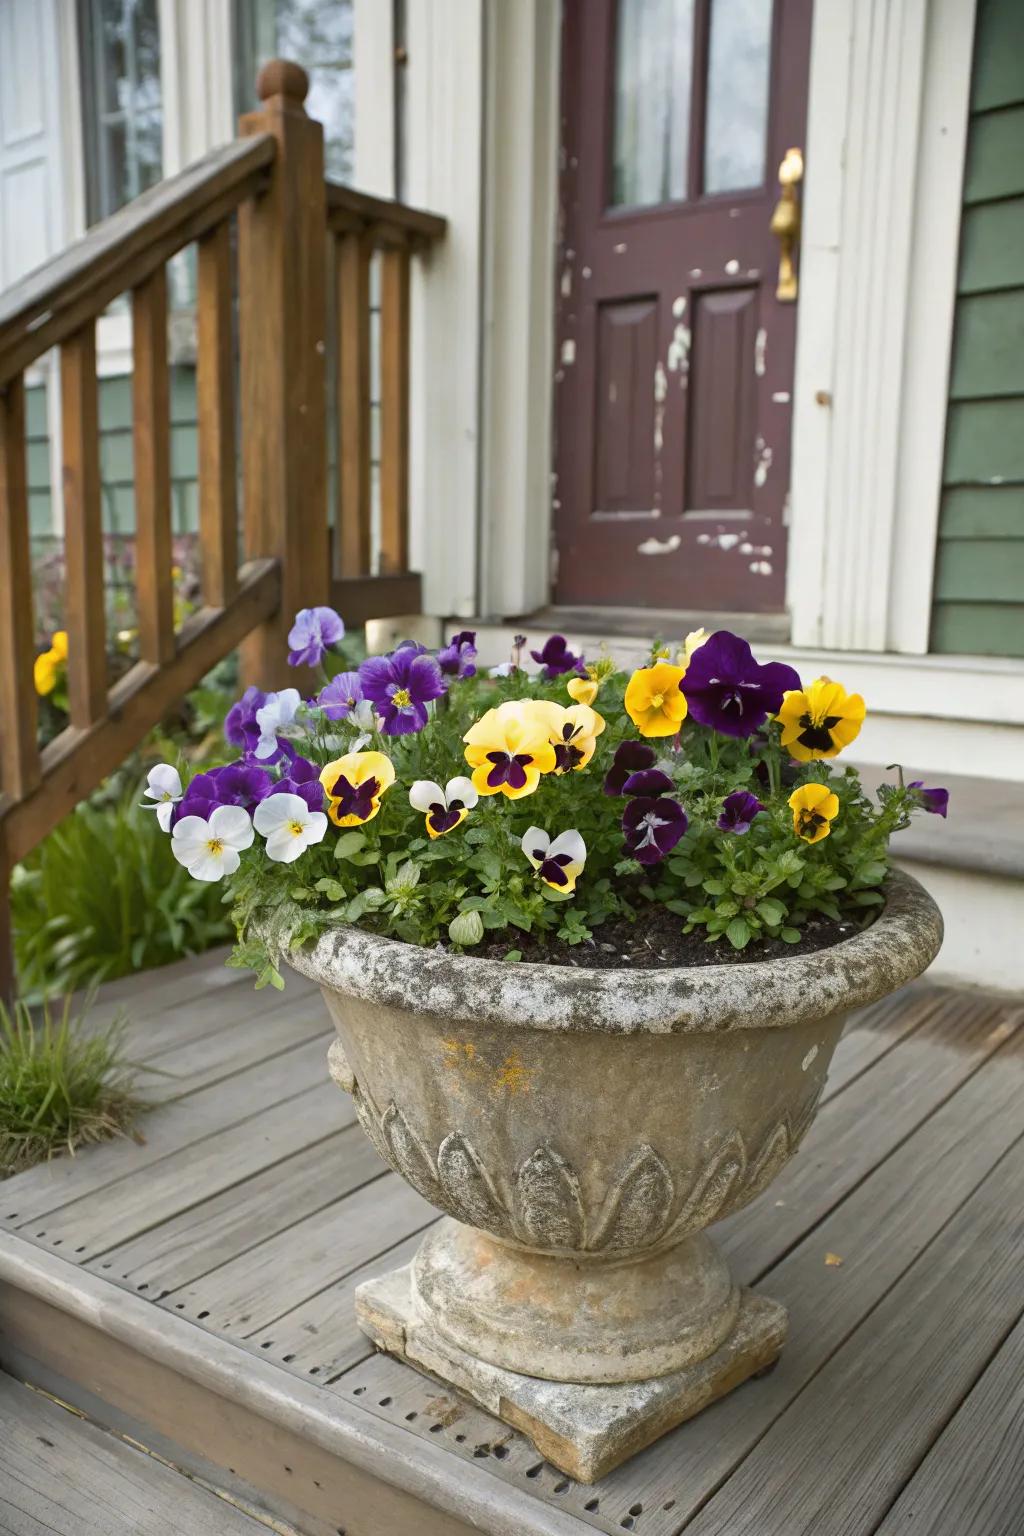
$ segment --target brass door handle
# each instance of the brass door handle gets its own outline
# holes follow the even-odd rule
[[[779,167],[780,196],[772,215],[769,229],[779,238],[780,252],[776,297],[781,302],[795,302],[798,291],[798,283],[793,261],[793,253],[800,234],[801,214],[796,190],[803,177],[804,166],[801,149],[789,148]]]

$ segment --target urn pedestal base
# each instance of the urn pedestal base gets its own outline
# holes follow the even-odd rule
[[[787,1314],[783,1305],[747,1290],[741,1290],[734,1328],[714,1352],[701,1361],[664,1375],[621,1383],[601,1384],[560,1382],[524,1375],[484,1362],[443,1338],[422,1314],[416,1299],[412,1264],[360,1285],[355,1298],[357,1320],[376,1346],[467,1395],[482,1408],[527,1435],[545,1460],[582,1483],[593,1483],[640,1450],[776,1360],[786,1336]]]

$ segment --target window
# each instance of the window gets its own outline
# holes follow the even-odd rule
[[[158,0],[79,0],[80,55],[82,62],[83,129],[85,146],[87,221],[91,224],[109,215],[158,181],[162,174],[163,107],[160,72]]]
[[[301,64],[311,78],[306,110],[324,125],[326,174],[333,180],[352,181],[354,137],[353,53],[353,0],[235,0],[236,101],[240,112],[256,108],[255,79],[260,67],[271,58],[283,57]]]

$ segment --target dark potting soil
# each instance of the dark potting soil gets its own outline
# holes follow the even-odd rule
[[[519,951],[524,962],[564,965],[595,969],[645,969],[669,967],[728,965],[802,956],[834,945],[859,931],[857,923],[818,916],[806,922],[799,944],[768,938],[750,942],[743,950],[734,950],[725,937],[709,944],[701,931],[684,935],[680,917],[658,907],[651,907],[632,922],[624,918],[612,920],[595,929],[593,938],[571,946],[552,938],[544,939],[512,929],[494,934],[472,949],[473,956],[501,960],[510,952]]]

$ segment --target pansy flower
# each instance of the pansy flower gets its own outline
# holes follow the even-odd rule
[[[347,671],[338,674],[323,688],[317,698],[317,704],[323,711],[327,718],[335,721],[348,718],[363,700],[363,692],[359,672]]]
[[[476,642],[476,631],[463,631],[452,637],[447,644],[438,651],[437,661],[443,674],[457,678],[467,678],[476,675],[475,659],[477,655]]]
[[[541,774],[553,771],[556,763],[555,752],[549,740],[548,721],[536,709],[536,700],[516,700],[506,702],[486,712],[464,736],[466,760],[473,769],[472,781],[479,794],[490,795],[500,792],[513,799],[534,793],[539,783]]]
[[[718,829],[740,835],[748,832],[754,819],[764,808],[763,803],[751,792],[740,789],[728,794],[723,801],[723,809],[717,820]]]
[[[37,694],[44,697],[54,691],[61,676],[61,669],[65,666],[68,656],[68,639],[67,632],[62,630],[52,633],[50,649],[36,656],[34,663],[34,683]]]
[[[568,672],[584,673],[584,661],[582,655],[577,655],[570,650],[564,636],[555,634],[550,637],[539,651],[534,650],[530,653],[533,660],[541,665],[541,676],[547,681],[552,681]]]
[[[812,844],[828,836],[831,830],[830,823],[838,815],[840,804],[836,794],[820,783],[809,783],[797,788],[789,798],[788,803],[793,810],[794,830],[800,839]]]
[[[428,717],[426,705],[446,693],[446,686],[436,659],[410,645],[397,648],[390,656],[369,658],[360,665],[359,676],[364,698],[372,703],[381,719],[383,732],[391,736],[416,733],[426,725]]]
[[[469,812],[478,802],[478,793],[471,780],[464,776],[456,776],[448,781],[444,789],[432,781],[417,780],[410,789],[409,800],[412,808],[425,814],[428,836],[433,839],[451,832],[465,820]]]
[[[776,717],[782,726],[781,745],[797,760],[802,762],[834,757],[858,736],[866,714],[865,702],[859,694],[848,694],[842,686],[823,675],[803,690],[798,686],[785,694]]]
[[[254,829],[264,837],[267,856],[274,862],[290,863],[299,857],[308,847],[321,841],[326,833],[328,823],[326,815],[320,810],[311,810],[305,799],[297,794],[277,792],[257,805],[253,820]]]
[[[572,892],[585,864],[587,853],[585,842],[579,832],[573,829],[562,833],[553,840],[541,828],[531,827],[522,838],[520,846],[542,881],[554,890],[567,894]]]
[[[787,689],[800,689],[800,680],[796,670],[784,663],[775,662],[762,665],[756,661],[747,642],[729,631],[721,630],[711,636],[690,657],[681,686],[688,703],[690,717],[705,727],[735,738],[747,738],[762,725],[768,716],[777,714]]]
[[[258,761],[276,758],[281,748],[281,738],[277,734],[292,724],[302,701],[298,689],[289,688],[267,694],[264,703],[256,711],[256,723],[260,732],[253,754]]]
[[[636,741],[624,741],[616,748],[612,765],[606,775],[603,786],[603,792],[611,797],[623,794],[625,784],[633,773],[652,767],[656,759],[655,750],[645,743]]]
[[[186,817],[193,815],[208,818],[218,806],[233,806],[242,808],[249,812],[272,791],[273,782],[268,771],[254,762],[244,760],[211,769],[193,776],[180,802],[173,807],[171,822],[173,826]]]
[[[596,738],[604,731],[606,722],[602,716],[585,704],[563,707],[554,702],[535,701],[531,707],[547,724],[549,740],[555,751],[555,773],[560,774],[585,769],[596,750]]]
[[[240,852],[250,847],[254,840],[254,829],[248,812],[240,806],[220,805],[213,809],[208,818],[192,814],[182,817],[175,825],[172,832],[172,851],[176,860],[185,867],[193,878],[211,883],[234,873],[239,868]]]
[[[599,692],[599,682],[590,676],[582,677],[577,676],[571,678],[566,685],[567,691],[571,698],[578,704],[592,706]]]
[[[266,693],[255,687],[249,687],[229,711],[225,719],[224,730],[225,737],[229,744],[242,748],[247,756],[256,755],[258,747],[263,739],[264,751],[259,760],[268,767],[294,755],[294,749],[284,737],[276,738],[271,746],[269,736],[264,740],[264,734],[258,719],[261,710],[272,700],[277,700],[278,696]],[[300,700],[296,689],[284,691],[293,696],[296,709]]]
[[[382,753],[371,751],[356,751],[348,754],[326,765],[321,772],[320,781],[327,795],[329,819],[340,827],[356,826],[371,820],[379,811],[382,796],[394,782],[395,770],[389,758]]]
[[[344,637],[345,627],[341,617],[328,605],[299,610],[288,636],[289,653],[288,661],[291,666],[319,666],[328,650],[333,650]]]
[[[688,633],[679,652],[678,659],[679,664],[686,667],[696,650],[703,646],[710,637],[709,632],[702,627],[694,631]]]
[[[915,800],[926,812],[946,818],[948,809],[949,795],[948,789],[937,787],[926,787],[921,780],[908,783],[907,788],[915,792]]]
[[[285,795],[297,796],[305,802],[310,812],[321,812],[323,808],[323,788],[320,781],[318,766],[297,755],[289,765],[287,773],[270,789],[270,797]],[[257,822],[257,831],[261,829]]]
[[[626,688],[624,701],[627,712],[640,733],[646,737],[676,736],[687,713],[687,700],[680,688],[685,669],[665,661],[657,661],[653,665],[634,672]]]
[[[638,796],[630,801],[622,816],[622,828],[627,852],[642,865],[649,865],[659,862],[675,847],[687,830],[688,819],[682,806],[673,799],[659,794]]]
[[[160,828],[165,832],[170,830],[176,804],[181,800],[183,792],[179,772],[173,765],[162,763],[150,769],[147,778],[147,784],[144,792],[150,803],[143,802],[143,808],[155,810]]]

